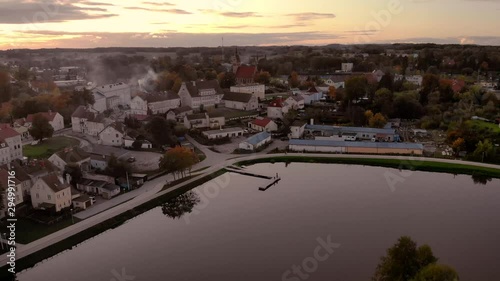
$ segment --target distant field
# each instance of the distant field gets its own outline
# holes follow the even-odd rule
[[[500,128],[498,124],[491,123],[479,120],[472,120],[471,122],[473,126],[478,128],[481,129],[486,129],[494,131],[492,132],[500,133]]]
[[[23,152],[24,156],[29,157],[27,158],[44,159],[49,158],[52,154],[65,148],[65,147],[69,147],[79,145],[79,141],[75,139],[64,137],[54,137],[50,139],[44,140],[43,142],[33,146],[31,145],[25,145],[23,148]]]

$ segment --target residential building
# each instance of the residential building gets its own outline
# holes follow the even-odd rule
[[[247,111],[257,110],[258,108],[258,100],[254,95],[245,93],[226,92],[224,95],[223,100],[225,108],[229,108]]]
[[[48,120],[50,125],[54,128],[54,132],[64,129],[64,119],[62,115],[57,112],[54,112],[50,111],[48,112],[44,112],[36,113],[43,116]],[[27,116],[25,126],[29,128],[30,126],[31,128],[34,118],[35,114],[31,114]]]
[[[139,141],[141,144],[140,148],[143,149],[150,149],[153,147],[152,143],[147,140],[137,140],[127,135],[123,138],[124,141],[123,146],[126,148],[133,148],[133,144],[137,141]]]
[[[239,144],[239,148],[243,150],[253,151],[258,149],[263,146],[271,142],[271,134],[265,131],[264,131],[253,136],[244,141]]]
[[[35,209],[45,210],[51,212],[59,212],[64,209],[72,206],[72,200],[71,187],[58,173],[51,173],[40,178],[36,181],[30,191],[32,204]]]
[[[92,91],[95,100],[94,109],[101,113],[108,109],[114,109],[121,105],[121,106],[128,107],[131,102],[131,88],[129,85],[122,83],[115,83],[117,84],[112,84],[95,87]]]
[[[233,92],[240,93],[244,93],[251,94],[258,98],[258,99],[263,100],[265,99],[265,88],[266,88],[264,84],[260,84],[255,83],[251,84],[242,84],[230,87],[230,91]]]
[[[86,171],[90,170],[90,154],[78,147],[70,147],[55,153],[47,159],[62,172],[67,165],[75,165],[80,167],[82,171]]]
[[[242,65],[237,68],[237,69],[235,73],[236,81],[237,84],[247,84],[254,83],[254,79],[256,74],[257,74],[257,66],[250,66]]]
[[[148,106],[147,102],[144,97],[144,95],[136,95],[135,97],[131,99],[130,110],[130,114],[137,115],[147,115],[148,111]]]
[[[284,102],[287,107],[295,110],[304,109],[305,105],[305,100],[303,96],[299,95],[293,95],[289,97],[284,101]]]
[[[181,104],[184,106],[188,106],[194,109],[199,109],[201,105],[205,108],[214,107],[219,104],[220,104],[224,95],[224,91],[220,87],[217,80],[212,80],[208,81],[195,81],[183,83],[180,89],[178,94],[181,100]]]
[[[6,164],[11,162],[11,156],[10,149],[6,142],[2,141],[0,141],[0,165]]]
[[[313,87],[308,90],[299,94],[304,100],[304,104],[309,105],[310,105],[321,100],[324,96],[323,92],[322,92],[315,88],[317,87]]]
[[[373,128],[363,127],[344,127],[336,126],[314,125],[306,125],[304,133],[308,135],[312,135],[316,137],[330,137],[341,136],[347,133],[352,133],[356,134],[356,139],[359,140],[375,141],[388,142],[396,142],[400,140],[399,136],[394,129],[390,128],[386,129]]]
[[[121,191],[120,187],[114,184],[114,178],[100,175],[90,174],[86,174],[77,184],[77,189],[85,192],[102,196],[105,199],[110,199],[118,195]]]
[[[267,108],[267,117],[273,119],[283,119],[284,114],[288,113],[289,108],[287,106],[284,102],[285,100],[282,98],[278,98],[269,103],[269,104]]]
[[[212,112],[208,113],[203,113],[188,115],[184,116],[184,126],[189,129],[204,128],[220,128],[225,125],[225,119],[224,115],[217,112]]]
[[[377,83],[380,82],[380,81],[385,74],[382,70],[375,70],[371,73],[371,77],[372,75],[373,79],[375,79]]]
[[[249,122],[248,126],[252,129],[261,132],[265,131],[268,132],[273,132],[278,130],[278,125],[272,120],[268,118],[266,118],[258,117],[258,118],[250,122]]]
[[[318,140],[312,140],[292,139],[289,143],[289,148],[291,151],[302,152],[344,153],[365,154],[387,154],[410,155],[422,155],[424,149],[422,144],[410,143],[394,143],[372,142],[342,141]]]
[[[109,125],[98,134],[100,144],[108,146],[122,146],[124,143],[124,137],[126,133],[126,127],[123,123],[117,122],[116,122]]]
[[[188,115],[193,114],[193,110],[191,107],[187,106],[183,106],[181,107],[169,110],[166,115],[166,119],[169,120],[178,121],[176,122],[181,122],[183,121],[185,116]]]
[[[341,71],[344,72],[352,72],[353,70],[353,68],[354,64],[352,63],[342,63],[341,67]]]
[[[345,83],[346,79],[350,77],[349,75],[335,75],[326,79],[324,82],[326,85],[335,87],[335,89],[344,88],[345,88]]]
[[[0,129],[0,147],[2,154],[1,154],[0,158],[4,158],[7,159],[7,150],[1,148],[5,148],[6,145],[9,149],[9,153],[10,161],[16,159],[23,159],[23,150],[21,138],[21,135],[13,129],[9,127],[4,127]],[[7,161],[5,160],[0,160],[1,161]]]
[[[72,115],[71,122],[72,120],[72,131],[77,132],[92,136],[96,136],[105,128],[104,115],[97,112],[80,105]]]
[[[0,168],[0,185],[2,188],[0,192],[4,192],[3,196],[1,196],[3,203],[3,208],[0,209],[0,218],[4,218],[7,214],[8,210],[8,201],[7,203],[8,195],[8,187],[14,187],[14,191],[15,197],[13,202],[16,206],[24,202],[24,197],[23,193],[22,182],[15,176],[11,178],[9,176],[9,171]]]
[[[421,75],[410,75],[406,76],[400,75],[395,75],[394,80],[397,81],[404,79],[408,82],[414,84],[418,86],[422,86],[423,78],[423,76]]]
[[[301,138],[304,134],[305,128],[307,124],[306,122],[298,121],[294,121],[291,126],[290,129],[291,130],[290,137],[292,139],[297,139]]]
[[[90,167],[94,170],[104,170],[107,168],[110,157],[111,156],[98,154],[91,153],[90,156]]]
[[[211,140],[215,139],[224,138],[229,138],[234,137],[243,136],[244,132],[244,129],[240,128],[236,127],[238,128],[227,128],[223,129],[215,130],[204,131],[203,134],[205,137]]]
[[[131,113],[134,114],[147,115],[149,110],[152,114],[163,114],[172,109],[178,108],[182,102],[179,97],[176,93],[170,92],[160,92],[162,93],[144,94],[135,96],[132,100],[131,105]]]

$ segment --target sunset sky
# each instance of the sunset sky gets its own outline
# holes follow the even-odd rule
[[[0,49],[37,48],[148,47],[159,47],[220,46],[222,36],[226,45],[320,45],[334,43],[350,44],[400,42],[465,43],[488,45],[500,45],[500,0],[290,0],[286,1],[268,0],[212,0],[196,1],[190,0],[146,1],[124,0],[120,1],[98,0],[0,0]]]

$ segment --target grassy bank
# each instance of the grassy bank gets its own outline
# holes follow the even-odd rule
[[[391,159],[361,158],[337,158],[305,156],[271,156],[268,158],[250,160],[239,162],[238,165],[249,165],[261,163],[286,162],[316,163],[339,164],[347,164],[358,165],[375,166],[391,168],[412,170],[419,171],[438,172],[456,174],[461,174],[496,178],[500,178],[500,169],[489,168],[464,164],[456,164],[419,160],[411,161],[407,160]]]
[[[126,211],[123,213],[96,225],[85,230],[37,252],[20,259],[16,263],[16,273],[32,267],[39,262],[68,249],[105,231],[118,227],[128,220],[159,206],[168,200],[182,194],[211,180],[225,173],[226,169],[222,169],[211,174],[194,181],[172,192],[163,195],[136,207]],[[7,271],[7,267],[5,266],[0,269],[0,280],[14,280],[12,276]]]
[[[80,142],[78,140],[66,137],[59,136],[47,139],[40,143],[36,145],[25,145],[23,148],[23,155],[29,158],[44,159],[50,157],[54,153],[68,147],[79,145]]]

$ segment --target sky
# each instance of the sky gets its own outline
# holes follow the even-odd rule
[[[84,48],[107,47],[192,47],[205,46],[209,47],[226,46],[309,45],[385,43],[407,42],[412,43],[442,43],[500,45],[500,0],[300,0],[166,0],[149,0],[145,1],[129,0],[114,1],[106,0],[0,0],[0,50],[23,48]]]

